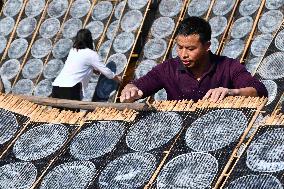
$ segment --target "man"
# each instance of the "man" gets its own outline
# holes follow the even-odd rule
[[[153,68],[152,70],[142,77],[125,86],[121,93],[120,102],[132,102],[137,99],[146,97],[152,95],[164,87],[166,91],[168,100],[180,100],[185,99],[197,101],[199,99],[210,99],[210,101],[215,102],[222,99],[227,96],[268,96],[267,90],[263,84],[251,75],[239,61],[226,57],[212,54],[210,50],[211,29],[209,23],[201,18],[195,17],[189,17],[181,22],[177,31],[176,38],[178,58],[169,59]]]

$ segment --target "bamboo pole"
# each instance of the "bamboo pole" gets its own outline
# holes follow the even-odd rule
[[[97,107],[110,107],[115,108],[119,110],[123,110],[126,108],[136,110],[142,110],[147,109],[147,105],[143,103],[114,103],[94,102],[88,102],[71,100],[61,99],[43,97],[29,96],[17,95],[13,95],[37,104],[55,107],[71,108],[78,109],[93,110]]]

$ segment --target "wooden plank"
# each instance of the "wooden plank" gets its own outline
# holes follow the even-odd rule
[[[71,100],[52,98],[43,97],[29,96],[18,95],[14,95],[12,96],[17,96],[23,99],[33,102],[37,104],[50,106],[55,107],[73,108],[77,109],[78,108],[88,110],[93,110],[97,107],[110,107],[115,108],[119,110],[123,110],[127,108],[129,109],[138,110],[142,110],[147,109],[147,105],[143,103],[113,103],[93,102],[88,102]]]

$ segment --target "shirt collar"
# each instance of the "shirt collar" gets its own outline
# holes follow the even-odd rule
[[[209,56],[210,62],[214,65],[210,67],[210,68],[206,73],[206,74],[212,72],[214,69],[215,71],[216,65],[217,67],[217,62],[214,54],[210,51],[209,52]],[[187,72],[187,70],[183,63],[182,62],[179,57],[177,57],[178,59],[179,64],[178,69],[178,71],[183,72]]]

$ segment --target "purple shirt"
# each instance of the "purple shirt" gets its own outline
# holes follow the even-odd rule
[[[203,98],[208,90],[220,87],[226,87],[224,88],[234,89],[248,87],[252,87],[257,90],[258,96],[262,97],[263,96],[267,97],[268,93],[264,85],[257,79],[253,77],[239,61],[224,56],[220,56],[210,53],[210,62],[213,64],[207,72],[203,75],[199,81],[195,79],[192,73],[186,69],[178,57],[167,60],[153,68],[153,69],[144,76],[132,82],[135,85],[143,92],[143,97],[150,96],[163,88],[167,91],[167,100],[180,100],[184,99],[196,101]]]

